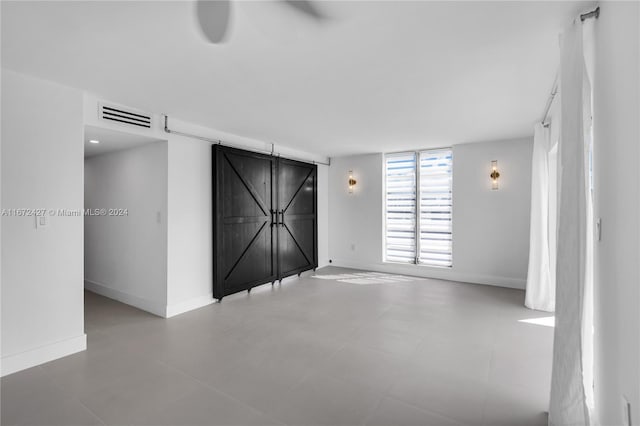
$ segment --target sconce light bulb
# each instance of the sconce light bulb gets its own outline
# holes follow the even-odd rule
[[[497,190],[498,188],[498,179],[500,176],[500,174],[497,169],[497,160],[493,160],[492,162],[491,160],[491,171],[490,176],[492,185],[491,185],[493,190]]]
[[[353,189],[357,182],[354,178],[353,175],[353,173],[350,169],[348,177],[348,185],[349,193],[353,193]]]

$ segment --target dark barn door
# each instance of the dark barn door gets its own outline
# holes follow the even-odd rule
[[[280,216],[278,228],[278,274],[280,278],[317,267],[317,165],[279,158],[278,163],[278,209]]]
[[[213,288],[214,298],[220,299],[226,295],[250,288],[277,279],[276,260],[276,228],[273,224],[273,210],[275,205],[274,184],[276,162],[274,157],[216,145],[213,150],[213,159],[214,171],[213,176],[214,254],[214,283]]]

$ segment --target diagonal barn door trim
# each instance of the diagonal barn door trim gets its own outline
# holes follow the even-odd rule
[[[241,175],[233,164],[231,160],[225,152],[224,157],[236,175],[258,205],[258,206],[263,212],[265,217],[271,214],[267,212],[270,210],[266,207],[255,189],[251,183],[246,181]]]
[[[282,210],[284,214],[290,206],[295,199],[298,194],[311,175],[313,174],[314,170],[315,169],[311,169],[304,179],[303,178],[302,182],[298,188],[290,199],[286,207]]]
[[[265,229],[267,222],[264,222],[262,226],[261,226],[235,262],[226,275],[224,279],[227,280],[233,272],[247,252],[252,246],[264,229]]]
[[[304,250],[300,245],[297,240],[297,239],[293,234],[290,228],[285,224],[284,223],[284,227],[288,230],[287,231],[305,259],[309,264],[313,264],[313,263],[306,254]]]

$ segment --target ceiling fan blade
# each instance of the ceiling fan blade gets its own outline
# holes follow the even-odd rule
[[[323,20],[327,17],[312,3],[314,2],[307,0],[284,0],[286,4],[290,6],[294,9],[314,19],[319,20]]]
[[[229,0],[197,0],[196,5],[196,12],[200,28],[204,36],[212,43],[220,43],[224,41],[229,26],[231,5]]]

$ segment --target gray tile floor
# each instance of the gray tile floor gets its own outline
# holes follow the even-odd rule
[[[518,321],[548,315],[523,308],[523,291],[426,279],[365,285],[305,277],[227,297],[224,301],[166,320],[88,292],[85,296],[88,351],[2,378],[1,383],[2,425],[284,425],[545,425],[551,372],[552,328]],[[336,274],[350,271],[324,267],[318,274]]]

